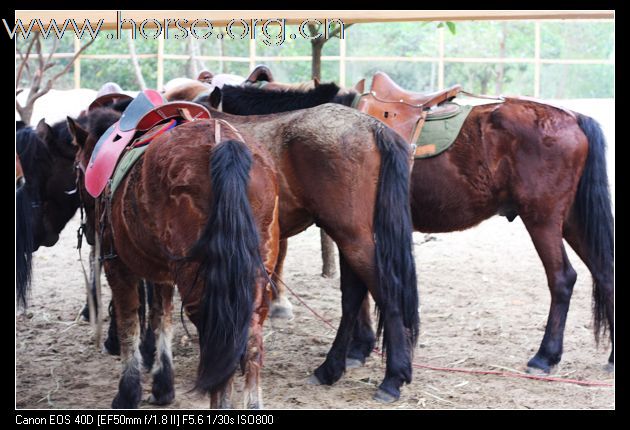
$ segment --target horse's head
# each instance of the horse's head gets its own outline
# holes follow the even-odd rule
[[[23,170],[24,180],[23,198],[27,198],[31,203],[31,225],[33,233],[33,252],[41,246],[52,246],[57,242],[60,232],[76,211],[79,201],[75,191],[74,156],[76,151],[70,142],[70,137],[65,122],[56,123],[52,128],[41,119],[35,130],[29,127],[23,127],[16,134],[16,149]]]
[[[58,237],[45,220],[44,207],[48,197],[48,185],[52,172],[52,159],[49,149],[38,133],[30,127],[24,127],[16,132],[16,150],[22,168],[24,180],[17,190],[19,200],[22,204],[17,206],[16,218],[24,224],[24,231],[16,238],[17,242],[27,241],[31,244],[25,248],[24,252],[33,252],[41,246],[51,246],[57,241]]]
[[[77,191],[87,215],[85,235],[89,244],[94,245],[94,214],[95,200],[87,191],[85,187],[85,173],[86,169],[89,164],[94,148],[100,137],[110,126],[120,119],[121,112],[113,108],[101,107],[90,111],[84,119],[74,119],[67,116],[67,126],[75,152],[74,162],[78,169],[79,180],[77,182]]]

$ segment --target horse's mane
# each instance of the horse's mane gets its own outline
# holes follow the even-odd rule
[[[72,144],[72,136],[68,128],[66,119],[52,125],[51,127],[54,143],[63,157],[69,159],[74,159],[76,151]],[[83,125],[87,123],[87,118],[83,116],[77,119],[77,122]]]
[[[232,114],[247,115],[259,115],[284,112],[308,108],[331,102],[340,103],[339,99],[344,101],[348,96],[338,96],[340,89],[335,83],[325,83],[307,91],[292,89],[279,91],[247,86],[243,87],[226,85],[221,89],[223,110]],[[351,105],[354,96],[349,97]]]
[[[20,129],[16,132],[16,148],[24,173],[25,179],[31,180],[36,176],[44,174],[48,172],[52,164],[52,158],[47,146],[40,138],[32,127],[28,126]]]
[[[114,123],[119,120],[121,115],[120,111],[107,107],[91,110],[87,117],[87,130],[91,136],[99,137]]]

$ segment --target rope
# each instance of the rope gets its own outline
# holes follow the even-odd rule
[[[419,363],[412,362],[412,367],[421,369],[425,369],[437,371],[484,375],[494,375],[502,377],[509,377],[529,379],[551,382],[556,382],[571,383],[584,386],[593,386],[612,387],[614,384],[598,381],[593,381],[572,379],[557,377],[543,376],[510,372],[458,368],[442,367]],[[335,327],[306,303],[302,298],[283,282],[284,285],[289,292],[304,306],[314,315],[330,328],[335,329]],[[378,347],[373,350],[381,356],[384,356]]]

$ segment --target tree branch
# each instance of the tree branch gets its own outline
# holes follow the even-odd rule
[[[337,25],[329,35],[329,38],[337,37],[340,33],[342,27],[340,24],[338,27]],[[349,24],[344,26],[345,28],[346,29],[352,26],[354,24],[352,23]]]
[[[80,48],[73,56],[63,70],[62,70],[48,80],[45,86],[42,90],[35,93],[32,98],[33,102],[51,90],[54,82],[59,78],[68,72],[79,55],[95,41],[95,39],[91,39],[91,40]]]
[[[16,41],[16,50],[20,56],[22,62],[19,67],[16,77],[16,88],[18,87],[21,80],[22,74],[25,67],[30,74],[30,68],[28,64],[28,60],[30,56],[32,49],[34,43],[36,38],[34,37],[29,44],[25,56],[19,49]]]

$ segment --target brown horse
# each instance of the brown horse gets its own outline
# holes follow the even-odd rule
[[[503,103],[474,107],[452,146],[439,156],[415,160],[411,180],[411,208],[415,230],[428,233],[449,232],[469,229],[495,214],[506,216],[510,222],[521,216],[544,266],[551,295],[551,305],[545,333],[539,350],[527,364],[531,368],[548,372],[561,358],[565,322],[576,274],[567,257],[563,242],[563,237],[586,264],[593,276],[594,326],[596,340],[608,328],[613,346],[609,359],[610,368],[614,362],[613,223],[605,157],[605,140],[600,126],[591,118],[537,101],[510,99]],[[243,87],[226,86],[221,89],[222,97],[213,93],[213,100],[221,102],[224,111],[241,115],[264,114],[300,109],[324,102],[332,102],[350,105],[359,94],[349,90],[329,91],[327,100],[322,87],[332,84],[323,84],[307,93],[292,91],[286,87],[281,91]],[[353,365],[363,362],[372,349],[374,336],[369,318],[369,305],[367,301],[362,308],[349,356]],[[274,276],[280,277],[287,243],[281,240],[279,262]],[[280,296],[284,290],[279,282]]]
[[[195,389],[211,393],[211,407],[229,407],[234,372],[240,363],[245,372],[244,406],[260,407],[262,402],[259,378],[262,361],[262,326],[267,314],[270,291],[267,273],[272,271],[277,257],[279,227],[278,220],[278,185],[273,162],[265,149],[251,137],[244,140],[229,124],[210,120],[201,120],[182,125],[155,138],[140,160],[132,167],[112,198],[104,197],[95,200],[86,193],[83,179],[79,180],[81,194],[92,230],[102,232],[101,248],[105,254],[104,267],[112,292],[120,340],[123,369],[118,392],[112,404],[113,408],[136,408],[141,400],[141,365],[138,281],[143,278],[156,283],[150,316],[151,326],[155,332],[157,349],[153,369],[152,404],[169,404],[174,398],[171,340],[172,334],[171,318],[174,284],[178,287],[188,315],[199,331],[200,360]],[[82,179],[98,137],[119,118],[121,113],[106,107],[89,112],[87,129],[68,117],[68,125],[79,148],[76,159]]]
[[[413,346],[417,339],[419,324],[415,266],[412,253],[411,220],[408,191],[410,148],[398,135],[372,118],[346,107],[330,104],[310,109],[283,114],[258,117],[240,117],[213,112],[213,116],[228,121],[236,126],[246,141],[264,142],[276,165],[280,185],[279,216],[281,237],[285,238],[297,233],[316,223],[335,239],[340,249],[342,304],[343,313],[338,334],[324,363],[315,372],[313,382],[332,384],[343,375],[352,331],[362,302],[370,290],[380,311],[379,327],[387,354],[386,375],[374,398],[384,401],[393,401],[399,397],[401,384],[411,381]],[[167,209],[166,218],[175,215],[177,209],[185,211],[187,200]],[[143,224],[164,223],[142,211]],[[136,167],[130,176],[131,180],[147,170],[147,159],[142,167]],[[113,219],[122,204],[119,199],[112,207]],[[127,345],[126,362],[135,365]],[[102,126],[89,135],[96,136],[106,128]],[[191,149],[200,142],[191,140],[186,146]],[[90,150],[82,152],[81,161],[86,161]],[[94,145],[94,137],[90,138],[86,149]],[[135,264],[139,256],[130,255]],[[130,323],[123,324],[121,334]],[[153,270],[146,278],[155,277]],[[202,158],[195,152],[195,160]],[[172,143],[169,148],[180,148]],[[187,300],[185,288],[182,295]]]
[[[350,345],[351,335],[361,303],[370,292],[380,310],[379,331],[384,333],[383,341],[387,352],[386,375],[375,396],[378,401],[393,401],[400,397],[400,385],[411,380],[411,359],[418,332],[418,301],[411,238],[411,222],[408,203],[404,201],[408,188],[410,148],[398,135],[374,119],[349,108],[338,105],[328,104],[308,109],[275,115],[248,117],[213,113],[236,125],[243,134],[264,142],[274,158],[280,178],[280,216],[281,238],[285,239],[302,231],[314,223],[326,231],[338,245],[340,252],[342,307],[343,312],[337,336],[324,363],[314,371],[313,382],[331,384],[337,381],[346,369],[345,356]]]

